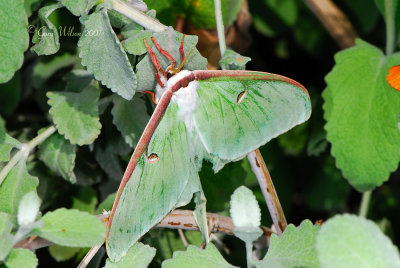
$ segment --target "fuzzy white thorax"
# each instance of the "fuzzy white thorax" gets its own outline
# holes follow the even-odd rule
[[[195,110],[197,109],[198,101],[197,88],[199,84],[198,81],[194,80],[189,83],[187,87],[181,88],[173,94],[171,101],[178,104],[179,110],[179,116],[184,122],[187,128],[189,135],[192,131],[193,118]],[[169,79],[167,84],[167,88],[175,83],[179,80],[186,76],[190,71],[184,70]]]

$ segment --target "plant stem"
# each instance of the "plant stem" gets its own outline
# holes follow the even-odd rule
[[[222,15],[221,4],[221,0],[214,0],[215,16],[216,20],[216,24],[218,36],[219,45],[221,56],[221,58],[224,54],[226,50],[226,46],[224,28]]]
[[[168,27],[160,23],[160,22],[136,9],[123,2],[120,0],[112,0],[113,9],[118,12],[124,15],[135,22],[139,24],[145,28],[154,32],[160,32],[164,31],[168,29]]]
[[[253,243],[251,242],[247,242],[245,243],[246,251],[247,267],[247,268],[251,268],[252,267],[252,263],[253,255],[252,257]]]
[[[365,191],[367,192],[363,192],[362,197],[359,213],[359,216],[362,217],[366,218],[367,216],[369,204],[370,203],[371,191]]]
[[[22,145],[20,150],[15,154],[7,164],[0,172],[0,185],[14,166],[23,158],[27,158],[31,150],[46,139],[56,131],[56,130],[55,126],[51,126],[43,132],[26,144]]]
[[[394,11],[394,7],[393,0],[385,0],[384,3],[385,8],[386,28],[386,55],[390,55],[394,52],[395,40],[395,28]]]
[[[251,165],[252,171],[256,176],[258,181],[269,211],[278,235],[281,235],[287,226],[287,222],[272,181],[265,163],[259,150],[258,149],[248,154],[248,159]]]

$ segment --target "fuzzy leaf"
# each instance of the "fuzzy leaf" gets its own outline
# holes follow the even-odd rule
[[[400,158],[400,133],[397,127],[397,118],[400,107],[400,93],[391,88],[385,80],[389,67],[398,64],[400,60],[400,54],[394,54],[390,56],[386,56],[377,48],[361,40],[357,40],[357,45],[351,48],[338,53],[335,57],[336,65],[332,71],[326,76],[327,87],[323,94],[324,101],[324,116],[326,120],[327,139],[332,143],[332,154],[336,160],[336,165],[342,170],[344,175],[354,187],[360,191],[370,190],[380,185],[387,180],[391,172],[397,169]]]
[[[296,227],[292,224],[288,225],[281,237],[274,235],[271,236],[269,249],[263,260],[257,263],[257,268],[265,268],[269,267],[280,268],[305,267],[310,268],[315,268],[320,267],[317,257],[316,247],[315,246],[317,233],[319,229],[318,225],[314,225],[308,220],[304,220],[300,226]]]
[[[70,91],[79,92],[89,85],[90,83],[93,79],[93,75],[85,70],[77,69],[78,70],[73,70],[65,75],[62,80],[65,80],[67,84],[65,89],[66,91]]]
[[[57,29],[48,18],[55,10],[62,7],[62,3],[58,3],[50,5],[44,7],[39,10],[39,18],[41,19],[42,25],[37,28],[34,35],[32,41],[35,45],[31,48],[39,55],[51,55],[57,52],[60,47],[58,30]]]
[[[129,62],[128,58],[111,27],[106,11],[104,10],[92,14],[86,17],[82,17],[81,21],[85,28],[79,40],[78,45],[80,49],[79,57],[82,59],[82,65],[86,66],[89,71],[94,74],[95,78],[114,92],[126,99],[129,100],[133,97],[137,84],[136,77]]]
[[[82,16],[88,14],[89,10],[97,3],[97,0],[61,0],[61,2],[70,12],[76,16]]]
[[[131,147],[135,147],[149,119],[149,117],[146,111],[146,105],[142,99],[136,98],[130,101],[127,101],[122,98],[115,96],[113,100],[114,105],[111,111],[113,118],[113,123],[118,129],[121,133],[126,143],[128,143]]]
[[[38,153],[39,159],[45,163],[49,168],[55,172],[60,175],[66,180],[72,183],[76,183],[76,178],[73,170],[75,166],[76,146],[67,141],[61,134],[55,133],[48,138],[40,145]]]
[[[24,1],[20,0],[7,1],[5,0],[0,0],[0,83],[4,83],[11,79],[15,71],[19,69],[23,62],[23,52],[28,48],[29,42],[29,36],[26,28],[28,23],[27,15],[26,15],[24,7]]]
[[[182,38],[182,34],[170,29],[167,30],[162,32],[154,33],[154,37],[161,47],[163,49],[169,52],[172,57],[176,60],[176,68],[181,64],[181,56],[179,50]],[[148,52],[145,57],[137,64],[136,69],[138,81],[137,91],[151,90],[155,89],[157,83],[152,62],[151,61]],[[184,41],[184,47],[183,45],[184,54],[187,55],[193,48],[194,50],[189,57],[186,62],[183,69],[190,70],[206,69],[207,61],[204,57],[203,58],[196,48],[198,37],[196,36],[186,35]],[[161,65],[164,70],[172,63],[161,54],[152,42],[148,44],[155,54]]]
[[[3,261],[7,256],[12,248],[13,244],[13,238],[10,233],[12,229],[13,225],[12,220],[12,216],[6,213],[0,212],[0,261]]]
[[[19,204],[17,217],[19,226],[28,225],[34,222],[39,212],[39,210],[41,202],[39,197],[36,192],[37,191],[30,191],[22,197],[20,202]]]
[[[12,149],[16,147],[20,147],[22,145],[17,140],[13,138],[8,135],[0,128],[0,162],[5,161],[9,161],[10,157],[10,153]]]
[[[190,244],[186,251],[178,251],[174,252],[172,259],[167,260],[162,263],[162,268],[186,267],[197,268],[201,268],[205,267],[210,268],[227,268],[236,267],[227,263],[215,246],[210,242],[204,250]]]
[[[338,267],[344,268],[351,267],[376,267],[385,268],[400,267],[400,259],[398,249],[392,243],[389,238],[385,236],[376,224],[363,218],[352,215],[337,215],[323,224],[316,238],[316,243],[319,260],[323,268]]]
[[[230,208],[230,212],[235,228],[248,229],[259,229],[261,222],[261,213],[260,208],[254,195],[251,190],[244,186],[240,186],[239,188],[235,190],[231,197]]]
[[[224,54],[221,58],[219,62],[219,64],[223,70],[245,70],[246,66],[246,65],[251,59],[251,58],[243,56],[236,52],[230,49],[227,49]]]
[[[60,134],[62,134],[73,144],[83,145],[86,144],[90,144],[96,139],[100,132],[101,125],[99,121],[98,112],[99,89],[90,85],[86,89],[79,93],[67,92],[48,92],[47,95],[49,99],[48,103],[51,107],[49,111]]]
[[[105,227],[101,221],[94,216],[86,212],[82,212],[74,209],[69,210],[63,208],[47,213],[40,219],[44,224],[43,226],[32,231],[37,235],[50,241],[60,245],[72,247],[90,247],[104,242],[105,236]]]
[[[17,212],[18,206],[22,197],[27,193],[33,190],[35,190],[38,184],[38,179],[28,174],[26,167],[25,161],[21,160],[9,173],[5,179],[0,186],[0,211],[8,213],[12,215],[16,216]]]
[[[148,266],[154,257],[156,253],[156,249],[138,242],[130,248],[125,256],[121,258],[121,260],[117,262],[113,262],[109,259],[106,260],[105,268],[123,268],[127,267],[144,268],[148,267]]]
[[[38,263],[38,260],[35,254],[31,251],[27,249],[19,248],[13,248],[4,263],[6,268],[22,268],[20,267],[29,268],[33,268],[37,267]]]
[[[121,42],[125,50],[129,53],[135,55],[141,55],[147,52],[147,48],[146,48],[143,40],[146,39],[148,44],[151,43],[151,37],[153,36],[153,32],[146,30],[145,31],[141,31],[135,35]]]

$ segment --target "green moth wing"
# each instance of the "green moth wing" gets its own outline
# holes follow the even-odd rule
[[[194,165],[189,153],[186,127],[183,121],[177,119],[178,106],[174,103],[170,103],[152,138],[148,147],[148,157],[144,154],[141,156],[130,178],[123,191],[114,215],[113,221],[109,231],[109,237],[107,245],[108,256],[114,261],[118,261],[138,239],[166,216],[170,211],[174,209],[186,187],[191,173],[191,169]]]
[[[308,119],[311,113],[311,102],[307,91],[298,83],[288,78],[267,73],[246,71],[231,71],[232,75],[224,76],[224,72],[220,70],[221,76],[216,76],[206,79],[198,79],[199,84],[197,88],[198,99],[197,108],[194,114],[194,125],[201,141],[208,153],[228,162],[242,158],[252,151],[274,138]]]

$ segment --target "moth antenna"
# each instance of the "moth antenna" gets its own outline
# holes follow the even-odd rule
[[[171,68],[170,73],[172,73],[173,75],[181,71],[185,64],[187,60],[191,54],[194,50],[194,47],[186,56],[178,67],[179,68],[173,69],[172,70]]]

